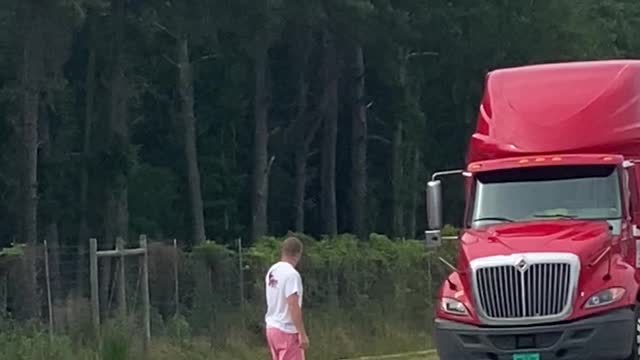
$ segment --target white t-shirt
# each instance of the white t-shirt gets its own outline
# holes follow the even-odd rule
[[[299,272],[290,264],[282,261],[273,265],[269,270],[265,278],[265,282],[267,306],[267,312],[265,316],[265,320],[267,328],[275,328],[287,333],[296,334],[298,332],[291,318],[288,307],[287,298],[293,294],[298,293],[299,299],[299,305],[302,306],[303,287],[301,278]]]

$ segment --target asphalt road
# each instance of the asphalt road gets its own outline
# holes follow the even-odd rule
[[[423,352],[404,354],[393,354],[381,356],[370,356],[358,358],[350,359],[343,359],[346,360],[438,360],[438,358],[434,351],[423,351]]]

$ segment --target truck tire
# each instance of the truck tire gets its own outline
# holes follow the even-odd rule
[[[634,326],[634,339],[632,344],[631,355],[625,360],[640,360],[640,303],[636,303],[635,309],[636,319]]]

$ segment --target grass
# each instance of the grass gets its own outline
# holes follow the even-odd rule
[[[212,346],[210,339],[202,337],[194,337],[183,343],[176,343],[175,339],[167,338],[154,338],[150,351],[145,358],[140,344],[127,338],[126,334],[116,335],[112,333],[106,336],[103,342],[103,352],[99,355],[87,347],[75,346],[69,338],[63,336],[57,337],[50,341],[45,333],[29,334],[12,333],[0,335],[0,360],[93,360],[97,358],[104,360],[132,360],[136,359],[173,360],[244,360],[270,359],[265,347],[255,346],[247,346],[244,339],[229,341],[225,344]],[[316,344],[308,353],[307,359],[312,360],[343,359],[345,357],[335,355],[340,351],[326,344]],[[438,360],[434,355],[419,355],[415,354],[404,356],[392,356],[368,357],[361,360]],[[380,352],[379,354],[391,352]]]
[[[239,321],[223,321],[212,331],[195,331],[183,317],[163,323],[155,323],[151,349],[145,357],[143,350],[140,324],[133,319],[124,323],[112,321],[105,322],[102,327],[103,347],[100,355],[95,352],[96,344],[90,335],[92,328],[75,318],[69,324],[56,330],[59,335],[50,341],[46,330],[41,326],[35,325],[31,327],[16,323],[0,324],[0,360],[109,360],[137,360],[142,359],[165,360],[250,360],[269,359],[263,333],[259,326],[259,322],[249,321],[243,330],[238,328]],[[427,329],[414,319],[392,318],[381,313],[374,313],[375,309],[363,309],[359,313],[340,311],[310,311],[307,318],[312,347],[307,355],[307,360],[330,360],[409,352],[431,347]],[[390,360],[436,360],[435,357],[420,356],[388,358]],[[81,313],[79,306],[74,306],[74,314]],[[380,323],[379,318],[386,318]]]

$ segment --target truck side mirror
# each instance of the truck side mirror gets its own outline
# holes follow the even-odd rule
[[[437,247],[441,245],[442,241],[441,230],[443,225],[442,222],[442,185],[440,180],[428,181],[426,192],[426,201],[428,229],[425,233],[427,247]]]

